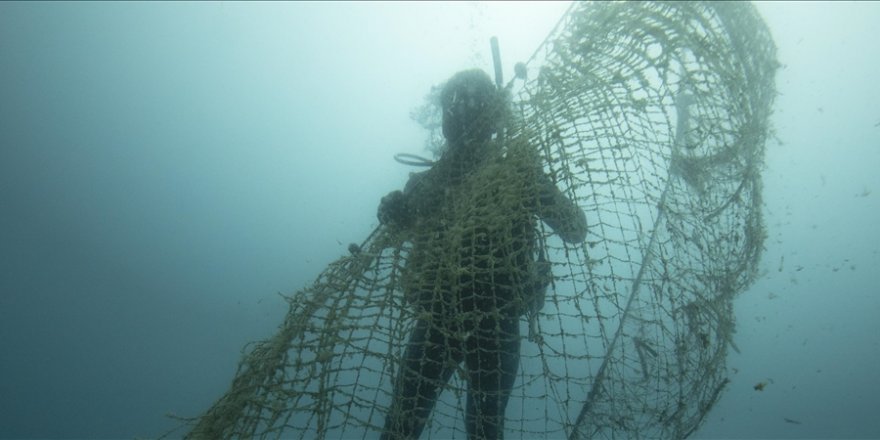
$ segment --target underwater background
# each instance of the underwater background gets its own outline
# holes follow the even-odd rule
[[[398,151],[425,155],[426,132],[408,117],[432,87],[459,70],[476,66],[492,73],[489,36],[498,35],[507,80],[515,62],[527,60],[567,8],[566,3],[0,3],[0,438],[154,438],[179,424],[165,415],[197,416],[228,388],[245,343],[270,336],[288,309],[282,297],[310,283],[325,266],[376,227],[376,206],[385,193],[402,187],[411,168],[392,161]],[[880,438],[880,287],[880,48],[880,3],[757,3],[774,36],[782,68],[777,72],[776,137],[767,144],[764,197],[768,235],[760,279],[735,301],[738,349],[728,357],[730,385],[694,438]]]

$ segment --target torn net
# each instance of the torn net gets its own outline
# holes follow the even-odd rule
[[[530,78],[514,87],[508,141],[518,140],[532,148],[528,151],[503,145],[504,157],[535,162],[587,216],[588,234],[583,244],[566,244],[540,221],[535,224],[552,276],[529,335],[528,313],[520,321],[520,364],[506,413],[506,438],[685,438],[695,430],[721,394],[727,381],[725,363],[734,328],[731,300],[754,280],[765,234],[761,216],[761,173],[777,65],[772,37],[752,5],[745,3],[601,3],[575,3],[528,63]],[[289,297],[289,311],[275,335],[248,348],[229,390],[200,417],[193,419],[188,438],[377,438],[384,425],[403,351],[421,310],[408,295],[414,282],[427,291],[449,273],[428,273],[413,252],[413,242],[429,243],[445,269],[471,275],[483,273],[485,265],[463,258],[450,240],[433,240],[431,230],[406,240],[380,226],[364,243],[328,266],[311,286]],[[503,169],[478,174],[447,219],[457,223],[456,238],[475,234],[464,218],[518,215],[515,189],[493,195],[477,188],[516,188]],[[468,386],[460,370],[445,385],[421,438],[466,438],[463,415]],[[522,274],[524,279],[535,275],[533,266]]]

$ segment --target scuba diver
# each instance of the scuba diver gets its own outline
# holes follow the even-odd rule
[[[465,70],[454,75],[441,90],[442,130],[448,148],[429,170],[411,175],[403,191],[394,191],[382,198],[378,210],[379,221],[401,240],[412,244],[400,277],[408,305],[415,308],[416,322],[396,374],[391,404],[381,439],[418,439],[439,395],[456,370],[467,383],[465,426],[469,440],[503,439],[504,414],[519,367],[521,315],[543,304],[543,295],[550,278],[549,263],[543,262],[543,245],[538,246],[538,221],[543,221],[567,243],[582,243],[588,230],[584,213],[560,191],[543,170],[535,150],[517,139],[491,139],[502,126],[507,107],[505,96],[482,70]]]

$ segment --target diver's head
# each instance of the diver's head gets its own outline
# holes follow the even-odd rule
[[[497,128],[501,108],[499,95],[492,81],[486,73],[478,69],[461,71],[447,81],[440,94],[440,102],[443,113],[442,131],[444,136],[451,145],[488,141]]]

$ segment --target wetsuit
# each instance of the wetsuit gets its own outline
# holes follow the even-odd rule
[[[430,170],[412,176],[404,191],[396,191],[383,198],[378,211],[379,220],[412,244],[402,275],[403,291],[418,316],[396,376],[391,406],[382,433],[382,439],[416,439],[420,435],[438,397],[453,373],[464,364],[463,375],[467,383],[466,428],[470,440],[502,439],[504,415],[519,364],[519,318],[534,301],[537,269],[536,228],[540,218],[567,242],[583,242],[587,226],[583,212],[566,198],[545,174],[533,148],[511,139],[503,147],[491,140],[502,108],[495,87],[484,71],[473,70],[458,73],[449,80],[439,96],[443,117],[442,129],[449,149]]]
[[[537,167],[522,158],[502,157],[499,147],[490,141],[480,147],[471,146],[471,156],[443,159],[429,171],[412,176],[404,192],[409,217],[402,226],[414,232],[406,234],[413,245],[403,276],[403,285],[411,305],[417,308],[419,318],[409,340],[397,378],[391,410],[384,429],[383,438],[415,439],[419,436],[439,394],[454,372],[464,363],[463,375],[467,383],[466,428],[470,439],[502,439],[504,414],[518,368],[520,344],[519,319],[534,298],[535,288],[536,227],[539,218],[553,225],[566,224],[566,216],[577,216],[578,211]]]

